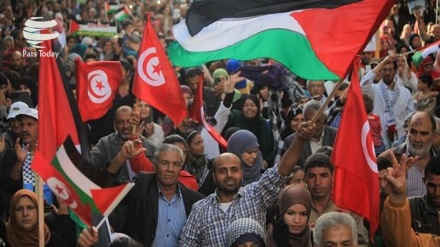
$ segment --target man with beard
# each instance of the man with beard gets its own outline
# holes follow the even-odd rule
[[[379,69],[381,70],[382,80],[377,84],[372,84],[367,81],[362,87],[362,91],[370,93],[374,103],[373,113],[380,116],[382,128],[382,137],[387,147],[389,147],[393,142],[401,137],[405,132],[403,127],[405,118],[408,114],[414,111],[414,106],[410,91],[404,87],[395,83],[395,76],[397,72],[397,64],[394,57],[387,57],[380,65]]]
[[[213,167],[213,178],[217,188],[214,193],[194,204],[180,239],[180,247],[213,247],[224,246],[226,241],[226,234],[229,226],[236,220],[240,218],[251,218],[257,221],[261,225],[265,225],[266,211],[278,198],[281,187],[290,179],[293,166],[300,160],[303,143],[306,139],[311,137],[315,127],[308,122],[301,124],[298,131],[300,134],[293,142],[282,158],[279,164],[266,170],[259,181],[241,187],[243,176],[243,171],[240,160],[237,156],[231,153],[223,153],[215,159]]]
[[[431,158],[435,156],[436,154],[432,146],[433,139],[435,134],[436,124],[434,117],[429,112],[416,112],[410,120],[406,142],[398,146],[394,149],[394,153],[399,161],[402,154],[406,154],[410,156],[418,156],[419,160],[407,171],[407,193],[408,197],[423,196],[426,194],[426,188],[423,180],[425,168]]]
[[[128,106],[121,106],[116,110],[115,115],[114,124],[115,132],[101,138],[98,142],[92,149],[90,153],[91,157],[91,164],[96,167],[114,176],[119,180],[124,181],[130,180],[135,174],[131,168],[128,160],[133,157],[126,154],[123,144],[130,140],[133,126],[131,123],[132,108]],[[145,154],[151,161],[156,148],[155,145],[143,137],[142,146],[147,149]],[[142,142],[140,140],[134,143],[134,144]],[[133,145],[132,141],[129,145]]]

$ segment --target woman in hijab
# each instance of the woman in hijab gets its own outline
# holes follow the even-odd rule
[[[305,121],[303,110],[302,106],[297,104],[292,104],[284,122],[285,126],[285,129],[280,133],[281,140],[283,140],[288,136],[296,132],[297,131],[300,124]]]
[[[234,126],[243,129],[248,130],[254,134],[257,138],[260,145],[261,143],[261,151],[263,159],[263,167],[265,168],[273,166],[274,156],[274,140],[272,132],[270,125],[266,119],[261,116],[261,106],[260,101],[257,96],[249,94],[242,97],[242,102],[241,111],[232,110],[229,116],[228,121],[224,129]]]
[[[228,139],[227,150],[228,152],[233,153],[239,157],[241,161],[241,166],[243,170],[243,180],[241,186],[243,187],[246,185],[259,180],[261,176],[262,163],[263,161],[262,155],[259,149],[260,146],[256,137],[253,133],[247,130],[238,130]]]
[[[23,189],[16,192],[12,197],[10,207],[10,217],[8,222],[0,224],[0,237],[4,240],[6,244],[5,246],[16,247],[28,247],[39,246],[38,206],[36,194],[29,190]],[[44,224],[44,241],[46,247],[57,246],[72,246],[65,241],[69,239],[66,234],[68,234],[68,228],[72,226],[65,204],[62,210],[60,206],[59,215],[60,217],[56,223],[55,228],[58,232],[51,231],[48,226],[49,225]]]
[[[201,187],[207,178],[210,174],[210,170],[212,167],[212,161],[206,158],[204,152],[205,147],[204,142],[201,135],[198,131],[195,130],[188,133],[186,137],[186,142],[188,145],[188,150],[185,164],[184,169],[194,176],[196,177],[199,187]]]
[[[276,222],[274,226],[269,228],[266,234],[268,247],[311,247],[311,229],[308,223],[311,211],[311,196],[309,191],[305,187],[296,185],[289,185],[282,190],[280,194],[279,201],[280,209],[282,217]]]
[[[139,130],[142,132],[140,134],[156,145],[158,147],[161,145],[164,139],[164,133],[162,127],[161,127],[157,124],[153,122],[153,110],[151,106],[147,103],[141,100],[140,100],[138,105],[140,120],[140,126]]]

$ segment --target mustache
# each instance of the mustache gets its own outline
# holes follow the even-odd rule
[[[30,133],[26,131],[25,131],[21,133],[22,136],[26,136],[30,135]]]

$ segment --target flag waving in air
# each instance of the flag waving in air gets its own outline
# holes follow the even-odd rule
[[[416,66],[419,66],[426,57],[428,57],[428,55],[435,53],[439,50],[440,46],[440,41],[438,41],[420,48],[416,50],[413,56],[412,55],[412,60]]]
[[[205,116],[203,105],[203,73],[200,77],[199,82],[192,106],[189,112],[189,117],[196,120],[203,125],[203,126],[215,141],[220,144],[220,146],[224,148],[225,150],[227,147],[227,141],[222,137],[220,133],[206,121]]]
[[[169,116],[175,125],[179,125],[187,114],[187,109],[185,101],[181,92],[180,85],[175,72],[169,61],[167,56],[152,26],[151,21],[148,14],[147,23],[144,31],[142,44],[138,54],[138,61],[133,86],[133,94],[138,98],[146,102],[163,113]]]
[[[370,226],[370,233],[372,237],[379,225],[380,215],[380,198],[378,170],[375,155],[374,146],[364,104],[363,97],[361,93],[360,84],[357,72],[359,68],[359,61],[357,58],[355,64],[351,77],[351,82],[348,92],[346,102],[344,106],[340,125],[333,149],[331,160],[335,166],[333,192],[333,201],[339,207],[353,212],[361,216],[369,222]]]
[[[120,61],[102,61],[86,63],[82,62],[79,58],[75,61],[76,67],[76,73],[78,104],[79,111],[83,122],[90,120],[97,119],[101,117],[111,108],[114,97],[115,99],[115,94],[122,80],[122,71]]]
[[[323,0],[269,0],[265,1],[251,0],[203,0],[192,3],[185,20],[173,27],[173,31],[176,41],[167,50],[173,65],[185,67],[196,66],[210,61],[233,58],[240,60],[249,60],[257,58],[271,58],[279,62],[302,78],[336,80],[343,78],[354,57],[362,50],[391,8],[395,1],[391,0],[337,0],[333,1]]]

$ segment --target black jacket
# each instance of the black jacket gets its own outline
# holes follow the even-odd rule
[[[123,232],[142,244],[144,246],[151,246],[155,236],[156,228],[158,221],[158,215],[159,193],[156,180],[156,173],[139,173],[134,178],[135,185],[128,195],[124,198],[122,202],[110,216],[110,224],[116,232]],[[191,210],[193,204],[204,197],[202,194],[190,189],[179,183],[178,185],[182,195],[187,218]]]
[[[411,212],[411,217],[412,227],[415,232],[424,233],[429,233],[437,235],[440,235],[440,223],[438,217],[438,212],[432,204],[428,199],[426,195],[423,197],[414,197],[409,199],[410,206]]]

